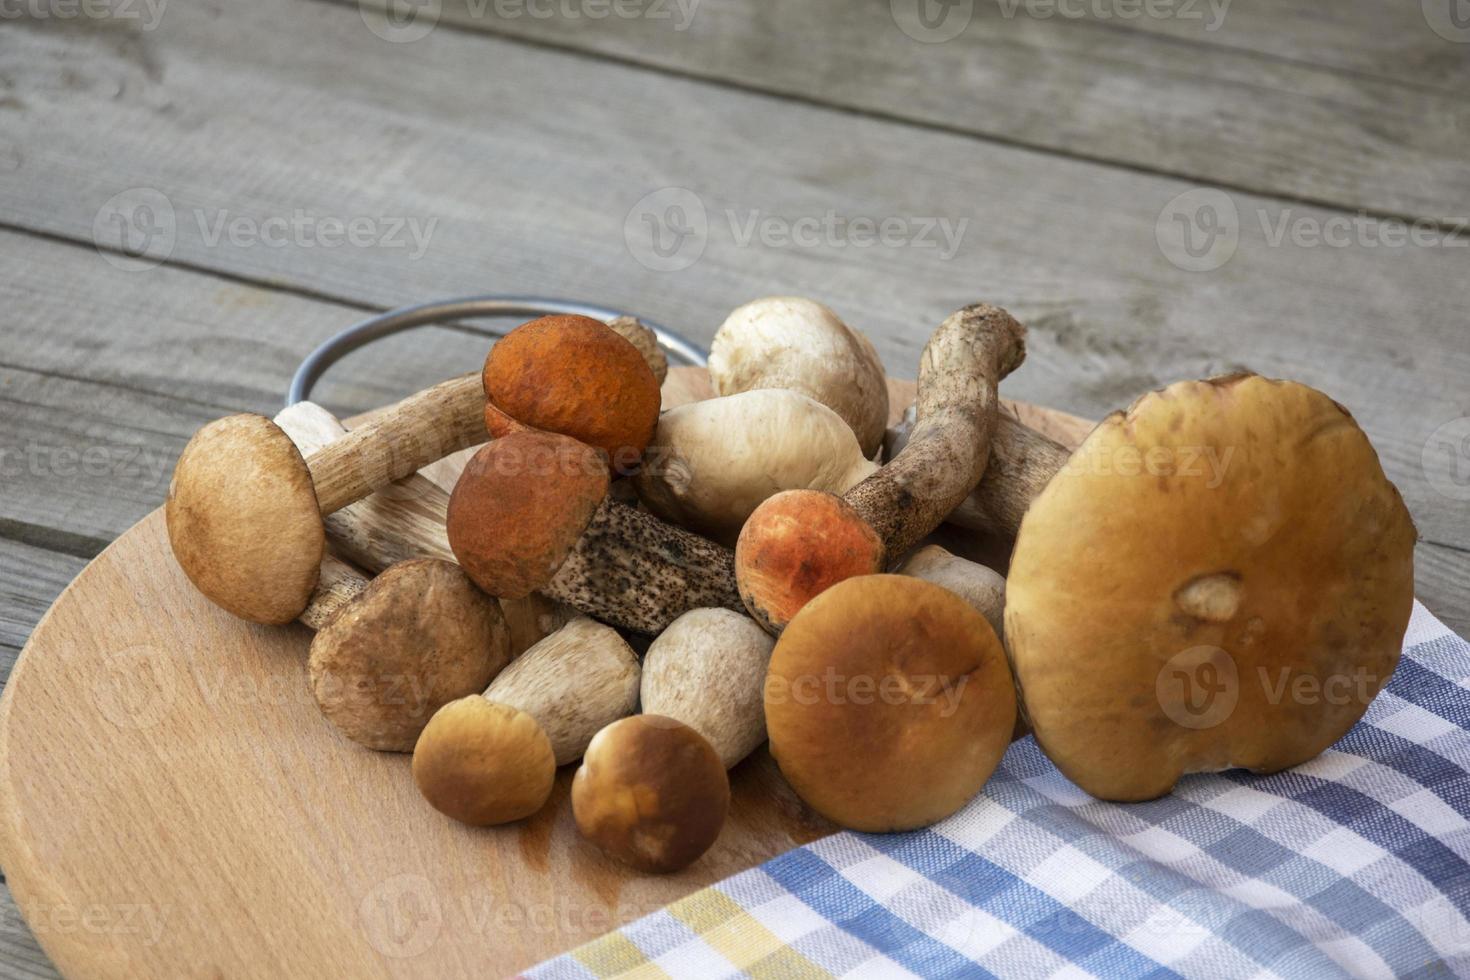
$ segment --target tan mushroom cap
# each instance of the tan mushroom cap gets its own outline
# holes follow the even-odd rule
[[[1150,394],[1101,423],[1034,503],[1022,523],[1008,580],[1006,632],[1026,709],[1042,747],[1068,778],[1100,799],[1149,800],[1170,790],[1182,774],[1239,767],[1270,773],[1313,758],[1345,734],[1395,668],[1412,605],[1415,526],[1367,438],[1344,408],[1309,386],[1246,375],[1177,385]]]
[[[255,414],[236,414],[205,425],[189,440],[176,465],[166,504],[166,521],[172,550],[185,574],[206,597],[237,617],[269,626],[294,621],[305,609],[316,585],[325,549],[325,530],[309,468],[290,438],[270,420]]]
[[[797,794],[814,809],[843,827],[870,832],[908,830],[930,825],[956,812],[982,788],[1008,747],[1016,719],[1015,691],[1002,646],[986,619],[962,599],[940,586],[908,576],[875,575],[848,579],[814,598],[791,622],[776,644],[766,682],[765,709],[772,754]]]
[[[646,873],[669,873],[684,868],[702,856],[718,837],[728,812],[730,793],[726,770],[714,748],[694,729],[670,718],[645,714],[623,719],[604,728],[593,739],[574,778],[571,793],[575,819],[580,832],[610,856]]]
[[[543,808],[554,786],[556,767],[548,737],[531,716],[515,708],[474,695],[454,701],[437,710],[414,747],[412,774],[422,795],[436,809],[455,820],[474,826],[487,826],[523,819]]]
[[[497,602],[477,589],[459,566],[436,558],[399,562],[374,579],[360,597],[338,611],[314,637],[308,663],[311,688],[324,715],[346,736],[371,749],[410,752],[427,722],[443,704],[482,690],[509,661],[509,633]]]

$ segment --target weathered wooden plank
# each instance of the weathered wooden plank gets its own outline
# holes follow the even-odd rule
[[[592,16],[593,3],[525,0],[444,0],[439,23],[555,45],[705,78],[1094,159],[1348,208],[1447,220],[1465,219],[1470,182],[1464,151],[1470,127],[1465,49],[1434,34],[1415,5],[1350,2],[1306,10],[1291,1],[1161,0],[1148,6],[1131,0],[986,0],[930,8],[944,16],[928,28],[911,15],[921,0],[824,0],[774,5],[735,0],[627,3],[628,15]],[[1361,48],[1363,38],[1383,39],[1396,46],[1395,72],[1368,74],[1355,65],[1302,56],[1321,32],[1334,26]],[[853,152],[843,140],[833,152]]]
[[[34,934],[16,906],[8,886],[0,881],[0,972],[9,980],[59,980],[60,975],[42,950]]]
[[[1032,359],[1008,387],[1014,396],[1097,417],[1159,382],[1246,366],[1320,385],[1354,410],[1382,448],[1429,540],[1465,546],[1468,503],[1437,494],[1423,473],[1425,441],[1444,422],[1470,413],[1461,381],[1470,369],[1470,294],[1461,242],[1375,248],[1349,227],[1349,247],[1330,247],[1299,232],[1327,229],[1338,214],[1242,194],[1184,198],[1184,226],[1165,207],[1190,185],[782,101],[445,29],[414,44],[386,44],[366,30],[356,9],[266,0],[251,5],[181,6],[141,42],[149,55],[61,27],[18,30],[11,50],[23,104],[5,135],[25,151],[0,185],[0,203],[12,223],[86,241],[109,197],[141,182],[160,190],[176,218],[172,260],[380,305],[488,289],[580,295],[637,310],[707,340],[726,310],[760,293],[809,293],[830,303],[873,336],[892,371],[910,374],[928,328],[956,305],[980,297],[1007,305],[1032,325]],[[300,212],[312,219],[412,219],[433,230],[422,256],[404,246],[312,248],[302,232],[282,247],[249,234]],[[650,230],[677,204],[709,220],[667,263],[651,250]],[[1196,265],[1175,238],[1187,229],[1197,245],[1211,206],[1237,215],[1203,273],[1178,267]],[[903,231],[889,246],[854,240],[851,227],[820,228],[826,218],[892,218]],[[953,254],[925,217],[949,221],[958,241]],[[108,146],[108,170],[95,166],[98,141]],[[243,235],[213,232],[238,217]],[[62,73],[75,78],[63,97],[54,93]],[[261,106],[292,105],[290,120]]]
[[[54,600],[86,563],[84,559],[26,545],[0,537],[0,687],[8,676],[15,659],[31,632]]]

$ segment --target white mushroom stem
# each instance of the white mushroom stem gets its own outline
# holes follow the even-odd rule
[[[767,740],[763,700],[765,678],[775,641],[750,617],[725,609],[697,609],[682,615],[652,643],[645,657],[641,693],[643,712],[673,718],[695,729],[711,743],[728,770]]]
[[[634,713],[638,702],[640,667],[636,654],[615,630],[585,617],[578,617],[529,649],[496,677],[483,694],[488,700],[519,709],[533,717],[549,737],[558,767],[580,759],[594,736],[605,726]]]
[[[945,588],[959,596],[984,616],[994,629],[998,637],[1003,637],[1003,623],[1005,588],[1005,578],[988,567],[959,557],[936,545],[926,545],[911,554],[898,569],[898,573],[922,579]]]
[[[822,490],[840,495],[875,472],[879,465],[865,458],[851,428],[830,408],[798,391],[772,388],[755,390],[683,405],[664,412],[635,482],[640,497],[652,512],[668,521],[721,540],[732,540],[759,503],[779,492],[794,489]]]
[[[319,582],[307,607],[300,616],[300,621],[315,632],[321,630],[337,611],[350,604],[363,594],[369,583],[368,578],[346,563],[329,555],[323,560]]]
[[[445,534],[444,517],[448,499],[447,490],[427,474],[458,474],[446,458],[324,518],[329,539],[337,555],[374,574],[402,561],[420,557],[456,561]],[[536,642],[556,631],[576,614],[569,608],[545,596],[534,595],[521,599],[499,599],[511,633],[511,656],[518,656]],[[305,454],[312,454],[348,436],[348,430],[332,413],[314,402],[301,402],[285,408],[273,419]],[[323,563],[324,583],[329,568]]]

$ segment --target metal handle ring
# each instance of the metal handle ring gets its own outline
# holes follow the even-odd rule
[[[293,376],[286,398],[286,406],[307,400],[315,384],[329,367],[348,354],[395,333],[443,322],[480,317],[533,316],[564,314],[582,315],[603,321],[630,314],[597,305],[553,298],[485,295],[442,300],[395,309],[352,325],[326,340],[304,359]],[[676,333],[640,317],[639,321],[651,329],[662,347],[691,365],[705,367],[708,355],[699,346]],[[506,330],[465,324],[461,327],[470,332],[491,337],[505,336]]]

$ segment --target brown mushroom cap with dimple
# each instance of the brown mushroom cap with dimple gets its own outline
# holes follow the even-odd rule
[[[453,819],[474,826],[494,825],[522,819],[539,811],[546,804],[554,784],[556,767],[549,738],[530,715],[517,709],[473,694],[440,707],[423,731],[413,752],[412,773],[420,792],[433,807]]]
[[[706,852],[718,836],[728,812],[730,793],[726,770],[714,748],[694,729],[670,718],[645,714],[623,719],[604,728],[593,739],[574,778],[571,793],[575,819],[580,832],[610,856],[646,873],[669,873],[685,868]]]
[[[1342,736],[1361,715],[1395,668],[1412,605],[1415,528],[1366,436],[1342,407],[1309,386],[1248,375],[1179,384],[1149,395],[1100,424],[1029,509],[1020,529],[1007,587],[1006,630],[1018,681],[1038,742],[1065,775],[1096,797],[1124,802],[1164,795],[1183,774],[1239,767],[1269,773],[1313,758]]]
[[[438,709],[452,700],[481,692],[509,661],[509,633],[497,602],[478,589],[458,565],[434,558],[399,562],[373,580],[361,596],[335,613],[313,639],[308,665],[312,691],[324,715],[345,735],[366,747],[384,751],[411,751],[425,724]]]
[[[884,547],[874,530],[840,496],[817,490],[791,490],[769,497],[746,520],[736,544],[736,579],[741,598],[753,618],[771,633],[779,633],[808,601],[843,579],[877,573],[883,569]]]
[[[794,618],[776,644],[766,682],[765,709],[772,754],[797,794],[815,810],[844,827],[867,832],[901,831],[928,826],[954,813],[979,792],[1008,747],[1016,720],[1015,691],[1003,648],[986,619],[963,600],[940,586],[907,576],[877,575],[844,580],[813,600]]]
[[[487,443],[471,458],[455,487],[447,508],[448,543],[460,564],[480,588],[502,599],[520,599],[543,587],[559,569],[608,492],[609,474],[597,451],[564,435],[523,429]]]
[[[259,415],[240,414],[216,420],[199,430],[187,444],[176,465],[166,504],[166,522],[173,553],[187,576],[206,597],[235,616],[265,625],[281,625],[295,620],[305,609],[316,585],[325,549],[325,530],[309,469],[290,438],[271,421]]]
[[[560,315],[539,318],[513,330],[492,347],[482,373],[488,405],[524,425],[569,436],[602,451],[620,471],[635,464],[654,433],[661,401],[658,379],[636,347],[605,324],[584,316]],[[487,427],[498,436],[504,420],[495,412],[487,410]]]

